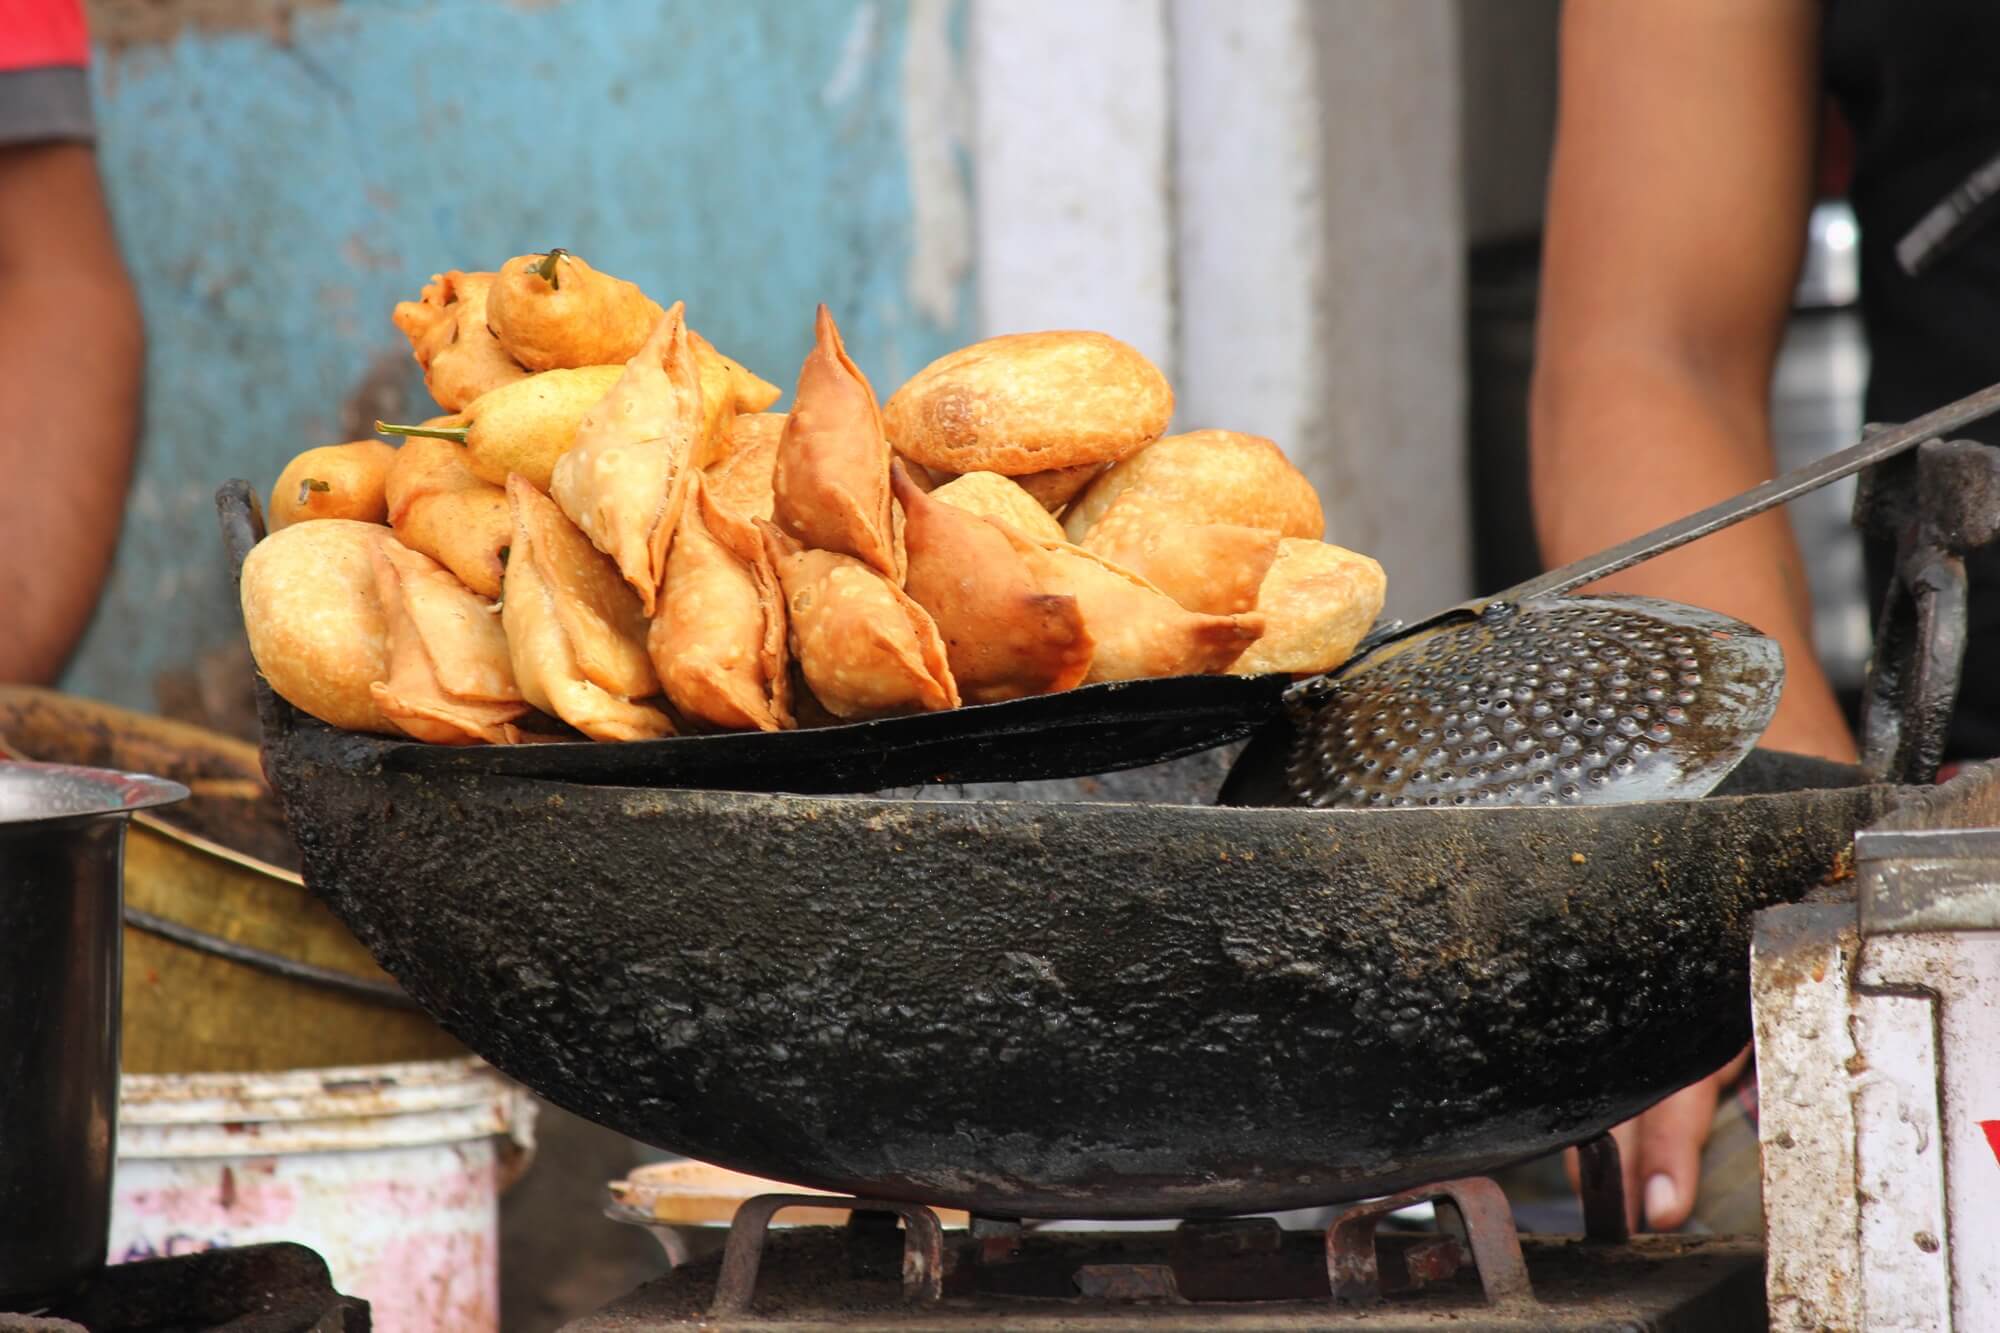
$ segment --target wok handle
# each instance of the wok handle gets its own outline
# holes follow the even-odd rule
[[[1855,505],[1856,524],[1878,539],[1895,542],[1896,558],[1878,622],[1860,713],[1863,766],[1873,780],[1919,785],[1933,781],[1944,756],[1967,648],[1969,595],[1965,555],[2000,536],[2000,451],[1974,441],[1930,441],[1923,445],[1912,468],[1884,469],[1864,477]]]
[[[229,565],[232,589],[237,593],[239,606],[242,567],[251,550],[267,533],[257,494],[248,481],[232,478],[216,491],[215,504]],[[290,706],[278,699],[261,672],[252,672],[261,732],[267,742],[289,731],[292,718]]]

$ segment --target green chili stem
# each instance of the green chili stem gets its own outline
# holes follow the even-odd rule
[[[331,488],[328,482],[312,478],[304,478],[300,484],[296,503],[302,506],[307,503],[310,492],[329,492]]]
[[[443,439],[462,445],[467,443],[469,426],[449,427],[436,427],[390,424],[378,420],[375,424],[376,433],[409,437],[423,437]]]
[[[534,272],[550,284],[552,290],[559,290],[559,278],[557,274],[558,261],[569,254],[565,249],[559,247],[550,250],[535,267]]]

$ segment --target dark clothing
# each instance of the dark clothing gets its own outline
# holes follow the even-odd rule
[[[1871,422],[1902,422],[2000,380],[2000,73],[2000,0],[1827,0],[1823,32],[1825,83],[1854,136],[1854,171],[1849,196],[1861,230],[1861,303],[1872,358],[1866,413]],[[1970,643],[1949,748],[1953,757],[2000,757],[2000,546],[1972,557]],[[1879,607],[1893,551],[1870,549],[1870,585]],[[1990,419],[1963,430],[1962,435],[2000,445],[2000,420]]]

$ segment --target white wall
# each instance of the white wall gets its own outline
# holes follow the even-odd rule
[[[973,0],[970,59],[974,79],[977,269],[982,331],[1079,326],[1101,328],[1135,343],[1174,378],[1179,402],[1176,429],[1219,425],[1274,437],[1315,482],[1327,503],[1329,539],[1376,555],[1390,572],[1390,610],[1421,613],[1470,591],[1464,452],[1463,211],[1460,186],[1459,13],[1453,0]]]
[[[1169,56],[1164,8],[1159,0],[973,0],[968,55],[975,87],[976,277],[981,330],[990,333],[1056,328],[1100,329],[1131,343],[1173,376],[1175,372]]]

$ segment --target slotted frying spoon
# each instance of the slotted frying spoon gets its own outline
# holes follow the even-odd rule
[[[1707,793],[1752,749],[1776,708],[1785,673],[1777,644],[1745,624],[1711,612],[1650,598],[1564,596],[1577,588],[1688,544],[2000,410],[2000,385],[1995,385],[1688,516],[1496,594],[1448,609],[1411,626],[1389,625],[1369,637],[1345,667],[1296,686],[1285,699],[1295,732],[1286,777],[1296,798],[1318,807],[1567,804],[1696,797]]]

